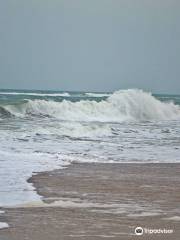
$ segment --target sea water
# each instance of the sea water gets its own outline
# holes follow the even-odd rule
[[[0,90],[0,206],[8,206],[20,204],[40,199],[31,185],[26,180],[34,173],[66,167],[74,161],[79,162],[125,163],[172,162],[180,162],[180,95],[156,95],[136,89],[130,89],[128,90],[120,90],[113,93],[68,92],[38,91],[22,91]]]

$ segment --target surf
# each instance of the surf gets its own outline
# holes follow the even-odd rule
[[[129,89],[127,90],[120,90],[113,93],[108,97],[104,100],[99,101],[91,100],[82,100],[74,102],[65,99],[61,102],[49,100],[42,100],[38,99],[34,100],[28,100],[24,103],[13,105],[8,105],[1,107],[1,112],[8,113],[11,115],[18,117],[25,117],[30,115],[35,116],[41,116],[50,117],[65,121],[72,121],[89,122],[93,121],[102,122],[113,122],[136,121],[144,121],[167,120],[173,120],[180,119],[180,106],[176,105],[172,102],[163,102],[154,97],[151,93],[138,89]]]

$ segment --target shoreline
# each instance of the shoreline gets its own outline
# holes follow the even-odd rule
[[[50,239],[54,240],[65,239],[91,239],[95,240],[104,238],[109,239],[132,239],[135,227],[140,226],[144,228],[165,228],[174,230],[173,234],[167,235],[162,234],[158,235],[158,239],[173,239],[178,240],[180,233],[179,227],[180,221],[179,199],[180,195],[180,163],[104,163],[75,163],[66,168],[49,172],[40,173],[31,177],[28,182],[32,183],[39,195],[43,197],[43,203],[40,202],[25,204],[15,208],[2,208],[6,213],[0,216],[0,222],[7,222],[10,227],[5,229],[0,229],[0,235],[2,239],[15,240],[42,240]],[[156,239],[157,235],[150,235],[151,239]],[[148,235],[144,235],[145,239]]]

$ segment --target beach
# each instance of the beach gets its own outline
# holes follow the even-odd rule
[[[165,239],[178,240],[180,235],[180,211],[179,207],[180,191],[180,163],[155,163],[143,164],[123,163],[119,164],[113,163],[74,163],[67,168],[53,171],[40,173],[32,176],[28,181],[33,184],[35,190],[42,197],[42,201],[31,202],[27,204],[18,205],[10,208],[1,208],[5,213],[0,215],[0,222],[8,222],[9,228],[0,229],[0,240],[56,240],[83,239],[87,240],[110,239],[124,240],[133,239]],[[145,229],[149,229],[174,230],[170,233],[145,233]],[[135,236],[135,227],[143,227],[144,233],[142,236]]]
[[[140,237],[144,239],[163,239],[179,240],[180,210],[179,206],[180,192],[180,127],[180,96],[164,94],[154,95],[139,89],[126,89],[108,93],[41,91],[12,90],[0,91],[0,240],[63,240],[76,239],[81,240],[116,239],[129,240]],[[141,227],[140,231],[135,232],[136,227]]]
[[[0,2],[0,30],[1,34],[0,55],[0,240],[140,240],[180,240],[180,66],[180,27],[180,1],[174,0],[165,1],[101,0],[97,1],[51,0],[42,1],[6,0]]]

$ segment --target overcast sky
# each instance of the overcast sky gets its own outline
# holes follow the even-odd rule
[[[92,91],[113,91],[118,89],[131,88],[140,88],[158,93],[180,93],[180,0],[0,0],[0,88],[29,89],[79,90]]]

